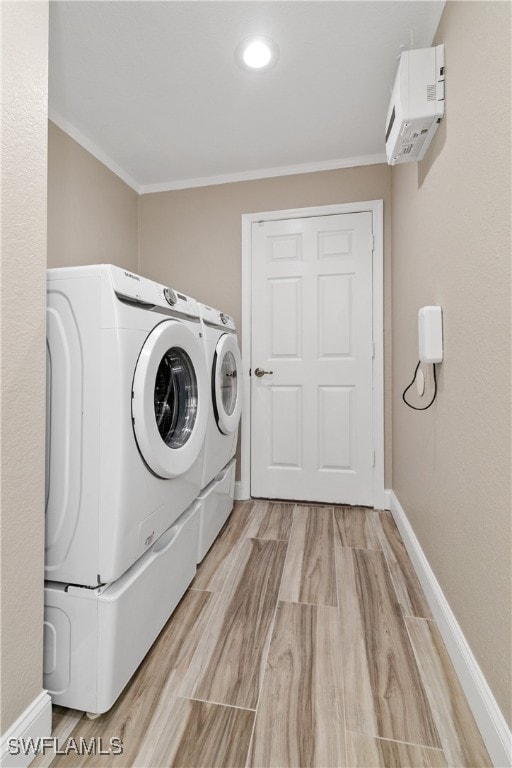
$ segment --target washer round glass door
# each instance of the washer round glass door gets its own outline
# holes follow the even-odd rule
[[[224,434],[230,434],[237,429],[241,413],[242,399],[241,357],[235,334],[223,334],[217,344],[213,362],[212,379],[212,393],[214,412],[219,430]]]
[[[139,449],[146,463],[153,472],[162,478],[172,478],[180,476],[192,466],[200,452],[205,438],[207,418],[206,408],[207,390],[203,351],[191,328],[179,321],[171,320],[160,323],[149,335],[141,351],[135,371],[133,385],[132,412],[135,435]]]

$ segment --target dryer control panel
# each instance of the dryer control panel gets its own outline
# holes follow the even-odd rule
[[[236,330],[235,322],[233,318],[225,313],[201,303],[199,303],[200,314],[203,323],[210,326],[233,332]]]

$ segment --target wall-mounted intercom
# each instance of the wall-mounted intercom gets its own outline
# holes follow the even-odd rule
[[[425,306],[418,311],[418,336],[419,358],[411,383],[407,386],[402,395],[402,399],[407,406],[415,410],[427,410],[435,401],[437,394],[436,364],[442,362],[443,356],[443,343],[442,310],[440,306]],[[434,391],[431,400],[427,405],[421,406],[412,405],[406,398],[407,393],[415,383],[418,395],[422,397],[425,391],[425,380],[424,371],[419,367],[423,364],[432,364],[432,372]]]
[[[443,356],[442,318],[442,310],[440,306],[423,306],[418,313],[419,358],[422,363],[438,363],[442,362]]]

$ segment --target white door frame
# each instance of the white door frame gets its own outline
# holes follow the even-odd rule
[[[372,212],[374,243],[372,293],[373,297],[373,338],[375,346],[375,355],[373,361],[373,433],[375,457],[374,484],[374,507],[384,509],[386,502],[384,487],[384,347],[383,320],[384,305],[383,296],[383,200],[368,201],[265,212],[241,214],[242,236],[242,366],[244,373],[244,401],[241,419],[241,479],[235,490],[235,499],[250,499],[251,417],[251,392],[249,372],[251,364],[252,238],[252,223],[259,222],[321,216],[349,213]]]

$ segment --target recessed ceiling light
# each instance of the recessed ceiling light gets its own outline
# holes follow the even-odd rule
[[[259,36],[245,39],[239,45],[236,50],[236,60],[242,68],[261,71],[261,70],[268,69],[275,64],[279,56],[279,49],[275,42],[269,38]]]

